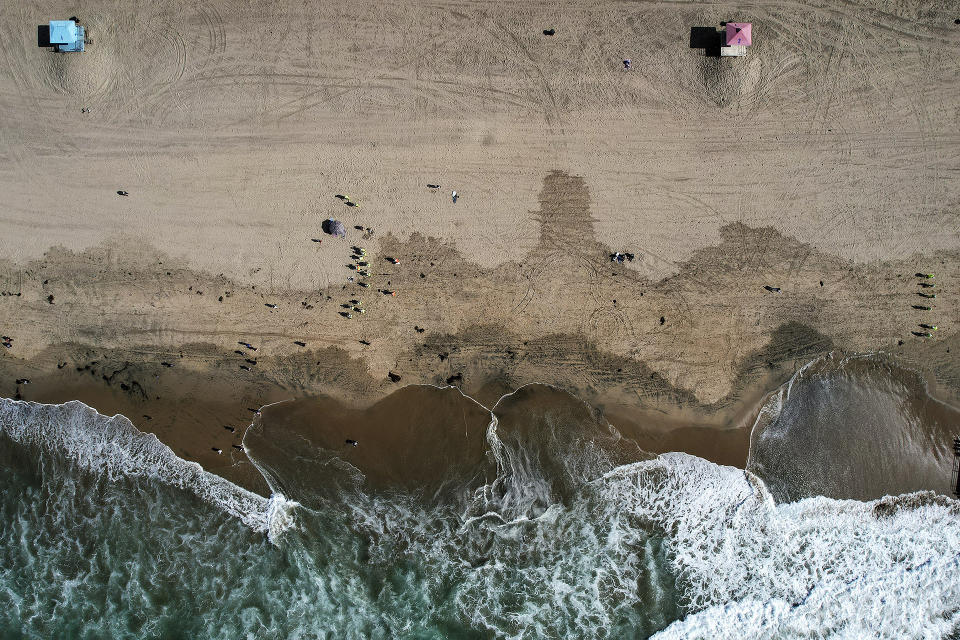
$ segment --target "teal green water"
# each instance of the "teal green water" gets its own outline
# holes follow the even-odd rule
[[[3,400],[0,413],[0,638],[659,638],[955,637],[960,626],[960,516],[956,501],[925,492],[866,502],[815,497],[777,504],[759,476],[680,453],[619,466],[593,451],[551,452],[552,458],[572,458],[562,496],[537,456],[515,450],[497,435],[496,420],[488,435],[498,470],[496,480],[461,500],[428,503],[400,492],[374,494],[359,487],[317,492],[297,505],[288,497],[259,498],[186,463],[121,417],[105,418],[78,403],[46,406]]]

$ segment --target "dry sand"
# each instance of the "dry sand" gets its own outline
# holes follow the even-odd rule
[[[888,351],[929,374],[941,395],[955,400],[960,390],[955,296],[960,269],[960,12],[954,2],[761,2],[746,8],[681,2],[619,3],[348,2],[128,2],[16,2],[0,6],[0,291],[0,333],[15,338],[0,358],[0,389],[34,400],[86,399],[103,412],[120,411],[188,457],[216,470],[231,462],[209,451],[230,441],[221,424],[249,422],[248,408],[279,399],[320,394],[366,404],[407,382],[451,383],[490,397],[533,380],[573,390],[625,424],[640,423],[666,448],[687,447],[670,433],[677,424],[738,427],[760,395],[808,359],[827,350]],[[752,21],[755,43],[743,59],[717,59],[690,45],[692,27],[718,26],[722,20]],[[36,25],[77,14],[94,40],[85,54],[58,55],[36,46]],[[367,248],[372,274],[368,291],[348,281],[351,244]],[[918,311],[916,271],[936,272],[932,313]],[[319,225],[330,216],[346,222],[346,241],[323,235]],[[346,320],[339,305],[361,297],[367,312]],[[925,321],[940,327],[932,341],[911,335]],[[719,443],[714,458],[734,461],[738,446]],[[634,262],[610,263],[614,250],[635,253]],[[360,207],[346,207],[337,194],[348,194]]]

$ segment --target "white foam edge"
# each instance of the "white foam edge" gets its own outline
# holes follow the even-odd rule
[[[269,499],[247,490],[203,469],[200,464],[180,458],[154,434],[142,432],[125,416],[118,414],[108,418],[77,399],[61,404],[46,404],[5,399],[0,399],[0,429],[16,443],[38,446],[56,455],[64,456],[85,471],[105,477],[112,481],[122,478],[150,478],[191,493],[239,520],[254,531],[265,534],[276,545],[280,535],[294,525],[294,510],[299,505],[280,494],[274,494]]]
[[[960,625],[960,533],[960,504],[925,492],[864,502],[817,497],[776,505],[761,479],[746,470],[716,465],[687,454],[669,453],[652,460],[617,467],[595,483],[618,512],[658,525],[674,553],[672,563],[694,610],[655,636],[659,638],[882,637],[950,638]],[[905,506],[893,510],[877,509],[879,502],[900,502]]]

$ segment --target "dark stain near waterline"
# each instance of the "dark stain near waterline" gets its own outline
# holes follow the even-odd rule
[[[578,254],[595,254],[599,257],[606,255],[606,247],[597,242],[595,235],[594,220],[590,212],[590,194],[585,180],[581,177],[573,176],[555,169],[545,176],[539,197],[540,209],[533,216],[540,226],[539,242],[533,253],[548,252],[560,252]]]
[[[784,363],[790,363],[798,367],[818,356],[834,349],[834,343],[830,338],[799,322],[789,322],[778,326],[770,333],[770,341],[766,347],[747,356],[740,365],[738,378],[743,381],[754,379],[761,373]]]
[[[472,326],[456,334],[436,334],[404,355],[414,370],[435,372],[425,380],[436,385],[451,384],[451,375],[458,382],[465,376],[471,383],[463,388],[470,394],[494,379],[506,387],[517,388],[532,381],[550,383],[593,403],[599,395],[610,396],[616,391],[642,405],[668,405],[710,412],[729,408],[736,404],[743,391],[763,379],[774,386],[788,379],[796,367],[835,348],[831,339],[800,323],[783,323],[771,331],[769,343],[765,347],[746,356],[732,384],[731,392],[716,402],[706,404],[697,398],[693,390],[676,386],[644,362],[604,351],[593,342],[579,335],[552,335],[535,339],[526,339],[502,326]],[[437,353],[445,356],[438,362]]]
[[[669,330],[657,331],[657,341],[687,336],[696,310],[688,301],[711,294],[722,313],[739,313],[743,301],[733,292],[743,289],[742,281],[768,270],[798,278],[800,273],[815,285],[825,272],[836,271],[849,280],[859,277],[850,265],[770,228],[754,228],[738,223],[721,226],[719,244],[695,250],[688,259],[676,263],[677,275],[655,283],[629,266],[609,263],[610,248],[597,241],[589,188],[585,178],[553,170],[544,177],[537,210],[530,215],[539,228],[536,243],[523,259],[488,269],[471,262],[450,242],[413,233],[406,241],[385,233],[376,257],[401,256],[401,263],[391,268],[391,278],[406,299],[439,300],[466,308],[482,295],[501,294],[513,305],[511,323],[468,326],[458,333],[429,332],[423,345],[412,344],[396,358],[396,373],[405,381],[442,383],[459,372],[471,387],[493,378],[507,378],[514,387],[532,381],[553,382],[587,399],[617,387],[641,402],[648,400],[698,407],[693,390],[677,388],[635,356],[611,355],[611,351],[632,352],[661,317]],[[63,249],[51,249],[33,269],[44,278],[57,275],[66,302],[70,291],[107,285],[133,286],[140,280],[174,282],[173,287],[239,291],[243,286],[226,278],[173,267],[174,259],[141,246],[140,253],[124,252],[123,248],[99,247],[76,254]],[[352,358],[346,349],[335,346],[320,350],[301,349],[272,359],[260,357],[254,384],[277,385],[305,395],[320,389],[354,399],[386,393],[394,387],[382,370],[372,377],[364,357]],[[789,319],[801,313],[786,294],[764,319],[771,324],[769,345],[742,359],[733,386],[738,387],[780,366],[835,348],[831,340]],[[576,333],[537,323],[519,324],[528,309],[541,313],[555,309],[559,296],[579,300],[604,300]],[[187,348],[188,358],[204,353],[222,379],[236,379],[236,360],[209,344],[203,349]],[[298,328],[295,336],[326,335],[332,319],[318,315],[310,331]],[[391,325],[373,312],[365,318],[372,334]],[[317,292],[317,299],[342,294],[338,285]],[[289,292],[286,301],[303,299],[303,292]],[[210,313],[225,313],[226,305],[214,305]],[[344,346],[361,337],[344,334]],[[91,272],[98,277],[95,283],[88,282]],[[89,332],[91,342],[101,335]],[[652,352],[649,339],[643,351]],[[619,301],[612,310],[608,300]]]

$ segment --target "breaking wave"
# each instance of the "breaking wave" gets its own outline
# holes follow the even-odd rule
[[[927,490],[862,501],[813,495],[776,496],[767,485],[790,489],[768,457],[757,472],[717,465],[682,452],[651,456],[631,445],[589,405],[556,389],[533,384],[501,399],[491,412],[453,389],[411,390],[373,410],[374,423],[365,425],[362,414],[317,414],[317,405],[269,407],[243,438],[248,454],[277,493],[268,501],[178,458],[153,436],[139,432],[122,415],[108,418],[77,402],[52,407],[4,400],[0,409],[0,635],[17,637],[376,638],[861,638],[950,638],[960,631],[960,503]],[[775,423],[780,448],[803,429],[804,414],[789,403],[825,389],[817,383],[802,391],[814,372],[811,368],[767,404],[756,435]],[[343,438],[360,432],[359,447],[343,447]],[[911,442],[923,442],[920,428],[910,422]],[[838,388],[836,369],[819,370]],[[815,485],[800,478],[801,495]],[[896,393],[893,382],[880,391]]]
[[[84,471],[110,480],[138,478],[151,478],[192,493],[238,519],[253,530],[277,536],[290,526],[290,510],[294,505],[287,502],[282,495],[275,495],[268,500],[204,470],[199,464],[181,459],[154,435],[141,432],[124,416],[105,417],[78,400],[58,405],[49,405],[0,399],[0,433],[13,442],[35,452],[62,457]]]

